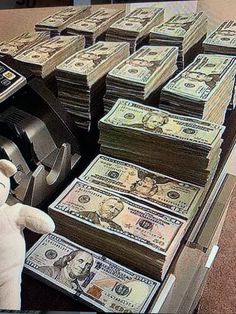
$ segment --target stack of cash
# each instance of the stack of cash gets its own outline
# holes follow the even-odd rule
[[[184,14],[179,14],[174,16],[164,23],[158,26],[156,26],[151,30],[150,37],[150,44],[153,45],[176,46],[179,48],[178,63],[178,69],[183,70],[187,65],[191,63],[198,54],[203,52],[202,49],[202,43],[206,35],[207,31],[207,19],[203,12],[191,14],[188,15]]]
[[[236,22],[232,20],[228,21],[224,21],[220,26],[207,36],[203,43],[204,48],[205,52],[212,53],[231,55],[236,55]]]
[[[138,273],[119,264],[108,258],[90,250],[79,244],[72,242],[59,234],[53,233],[41,237],[27,253],[25,263],[25,272],[45,283],[74,298],[87,304],[92,308],[96,308],[98,311],[116,313],[147,313],[147,309],[152,299],[160,286],[159,282]]]
[[[208,54],[200,54],[188,67],[167,83],[162,90],[161,97],[160,109],[183,115],[191,116],[204,119],[221,125],[224,121],[227,108],[232,98],[232,93],[234,86],[234,80],[236,69],[236,58],[231,56]]]
[[[156,209],[155,210],[142,204],[130,200],[115,193],[110,192],[93,185],[88,185],[77,179],[76,178],[55,201],[49,208],[49,213],[56,225],[56,232],[65,236],[91,249],[99,252],[123,264],[133,268],[158,280],[162,280],[165,275],[184,234],[187,224],[186,220],[168,214]]]
[[[218,28],[208,35],[208,36],[203,43],[205,53],[212,53],[229,55],[236,56],[236,22],[232,20],[228,21],[226,21],[221,24]],[[234,95],[234,99],[232,96],[232,100],[228,108],[233,110],[236,106],[236,84],[235,82]]]
[[[129,45],[125,42],[105,42],[101,41],[90,47],[75,54],[62,63],[57,68],[56,77],[58,85],[58,98],[72,116],[75,122],[79,127],[89,131],[94,122],[103,112],[103,105],[102,101],[105,91],[105,76],[111,69],[129,55]]]
[[[85,35],[86,47],[88,47],[96,43],[96,41],[105,39],[105,34],[107,30],[114,22],[123,17],[125,12],[122,10],[117,10],[109,8],[101,8],[96,11],[90,15],[84,18],[85,19],[78,20],[70,24],[67,28],[67,34],[72,35]]]
[[[160,46],[162,47],[152,46],[144,46],[118,65],[108,73],[106,84],[106,94],[104,100],[105,110],[107,111],[111,109],[111,108],[119,97],[123,97],[146,104],[158,105],[159,98],[161,89],[166,82],[171,78],[177,69],[176,63],[178,54],[178,48],[174,47]]]
[[[224,130],[223,126],[212,123],[202,120],[169,113],[155,108],[142,105],[138,103],[123,99],[119,99],[109,113],[99,121],[101,152],[115,157],[135,162],[148,168],[174,177],[175,178],[193,183],[198,185],[205,186],[215,173],[219,160],[221,150],[222,136]]]
[[[130,52],[132,53],[140,47],[143,43],[147,43],[150,30],[155,26],[163,22],[164,18],[164,10],[160,8],[150,7],[142,7],[144,8],[139,8],[133,11],[113,24],[107,31],[106,40],[111,41],[128,41],[130,44]]]
[[[25,32],[14,38],[9,41],[5,41],[0,43],[0,54],[7,55],[14,57],[18,54],[19,54],[33,46],[38,44],[42,42],[50,37],[48,32]]]
[[[163,210],[171,214],[177,215],[190,221],[197,211],[202,199],[204,189],[188,182],[181,181],[159,173],[149,170],[138,165],[104,155],[100,154],[94,159],[84,172],[80,175],[79,179],[89,185],[96,185],[99,187],[112,192],[117,192],[120,194],[130,197],[135,198],[144,204],[148,204],[161,211]]]
[[[89,6],[80,6],[78,7],[67,7],[58,12],[57,12],[52,15],[48,16],[42,20],[42,21],[35,25],[35,30],[38,31],[49,31],[52,37],[53,36],[60,35],[63,30],[65,30],[68,25],[74,21],[83,18],[91,13],[91,7]]]
[[[36,75],[40,76],[44,78],[51,74],[60,63],[74,53],[79,50],[83,49],[85,44],[83,36],[58,36],[44,41],[41,43],[17,55],[15,58],[23,63]]]

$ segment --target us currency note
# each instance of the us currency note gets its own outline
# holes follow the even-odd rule
[[[111,29],[118,29],[124,31],[139,33],[150,26],[152,24],[153,20],[164,16],[164,9],[160,8],[150,7],[139,8],[133,11],[113,24],[112,23]]]
[[[188,219],[196,210],[203,192],[203,188],[181,181],[180,181],[146,169],[137,165],[99,154],[80,176],[79,179],[89,184],[96,184],[111,191],[119,192],[125,195],[131,196],[147,202],[174,213],[178,214],[183,217]]]
[[[47,283],[56,287],[60,290],[80,300],[90,304],[91,306],[106,312],[137,313],[145,313],[148,306],[152,298],[159,288],[160,283],[147,277],[132,271],[109,259],[68,240],[68,239],[54,233],[42,236],[34,246],[29,251],[26,256],[25,265],[25,270],[34,276]]]
[[[236,48],[236,22],[232,20],[228,21],[225,21],[204,40],[203,44],[224,46],[227,47],[232,48]]]
[[[83,75],[87,75],[91,73],[96,70],[111,59],[117,53],[121,51],[128,55],[129,47],[128,43],[122,42],[110,42],[100,41],[94,45],[75,54],[70,57],[58,66],[57,69],[62,71],[66,71],[74,73]]]
[[[86,11],[90,12],[90,7],[88,6],[83,6],[75,7],[69,6],[62,10],[55,13],[55,14],[45,17],[40,23],[36,24],[36,29],[40,27],[50,27],[55,28],[60,27],[69,22],[72,21],[73,18],[76,17],[81,14],[86,12]]]
[[[27,50],[16,56],[16,59],[23,62],[31,63],[35,64],[42,65],[42,66],[51,59],[55,58],[55,56],[69,46],[75,44],[77,40],[78,42],[78,37],[76,36],[56,36],[58,37],[51,38]]]
[[[50,206],[50,211],[58,211],[75,219],[91,226],[119,236],[147,247],[152,250],[160,252],[165,255],[177,236],[185,226],[186,222],[183,220],[134,202],[117,194],[100,189],[96,186],[88,185],[76,179],[68,186],[68,187]]]
[[[195,27],[195,24],[198,24],[200,20],[204,20],[204,15],[203,11],[198,13],[190,14],[189,15],[179,14],[172,17],[169,20],[162,24],[154,27],[151,31],[151,33],[154,33],[159,34],[164,36],[179,37],[184,38],[187,33],[190,29],[190,28]],[[205,19],[206,21],[206,16]]]
[[[163,92],[174,93],[183,97],[187,97],[191,99],[196,99],[200,101],[207,101],[211,96],[220,83],[223,81],[225,76],[231,71],[235,73],[236,66],[235,57],[223,55],[219,55],[209,54],[211,55],[199,54],[196,58],[185,70],[181,72],[167,83],[162,90]]]
[[[174,114],[151,107],[145,106],[135,102],[124,99],[118,99],[116,103],[110,111],[100,120],[99,124],[108,124],[113,125],[116,127],[139,130],[145,133],[154,134],[159,134],[163,137],[179,140],[202,145],[206,145],[211,148],[222,135],[224,131],[225,127],[222,125],[215,124],[210,122],[194,118]]]
[[[12,56],[13,57],[27,49],[49,38],[50,37],[48,32],[25,32],[14,38],[9,41],[5,41],[0,43],[0,53]]]
[[[178,51],[178,47],[156,46],[145,46],[141,48],[127,59],[122,62],[109,72],[109,76],[116,77],[123,79],[128,80],[142,84],[146,84],[154,78],[158,73],[163,66],[168,64],[168,63],[173,57],[174,54],[177,59]]]
[[[96,11],[92,14],[88,16],[81,20],[78,20],[68,25],[68,29],[70,29],[87,33],[94,33],[101,29],[102,30],[104,31],[109,28],[109,27],[116,17],[120,17],[124,14],[124,10],[118,10],[107,8],[101,8]]]

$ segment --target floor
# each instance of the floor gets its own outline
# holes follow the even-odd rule
[[[235,187],[232,197],[220,239],[219,244],[219,251],[212,268],[210,271],[204,291],[201,300],[199,307],[198,314],[236,314],[236,274],[235,269],[236,247],[236,235],[235,231],[236,221],[236,189]]]

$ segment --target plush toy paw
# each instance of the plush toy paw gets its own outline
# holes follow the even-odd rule
[[[53,232],[55,228],[55,225],[52,219],[45,213],[33,207],[21,204],[16,204],[12,206],[8,206],[6,203],[10,190],[10,177],[16,173],[17,171],[16,167],[9,160],[0,160],[0,309],[15,310],[19,310],[21,305],[21,300],[20,296],[21,288],[21,274],[23,269],[25,257],[25,242],[23,233],[23,229],[26,227],[35,232],[43,234]]]

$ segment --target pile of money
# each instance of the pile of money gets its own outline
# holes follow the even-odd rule
[[[205,53],[212,53],[228,55],[236,56],[236,22],[232,20],[228,21],[226,21],[221,24],[218,28],[208,35],[204,42],[203,43]],[[236,82],[235,84],[234,93],[234,97],[232,97],[232,100],[228,108],[233,110],[236,106]]]
[[[210,54],[199,54],[190,65],[167,83],[162,90],[161,95],[161,102],[159,108],[170,112],[199,118],[219,124],[223,123],[225,119],[225,114],[228,106],[232,98],[232,93],[234,86],[236,67],[236,58],[231,56]]]
[[[203,44],[205,52],[212,53],[231,55],[236,55],[236,22],[232,20],[230,20],[222,23],[219,27],[209,34],[205,40],[204,40]]]
[[[201,202],[204,189],[203,188],[190,183],[181,181],[159,173],[149,170],[138,165],[104,155],[101,154],[96,157],[80,176],[79,179],[88,185],[93,184],[112,192],[117,192],[120,194],[137,199],[142,202],[150,205],[159,210],[164,210],[170,214],[174,214],[182,217],[186,219],[192,218],[196,213]]]
[[[72,23],[68,26],[66,30],[68,35],[85,35],[86,47],[88,47],[94,44],[100,40],[105,40],[105,34],[108,29],[114,22],[123,17],[125,13],[124,10],[117,10],[109,8],[101,8],[96,11],[90,15],[82,19],[76,21]]]
[[[125,42],[105,42],[101,41],[92,46],[77,53],[76,53],[62,63],[57,67],[56,76],[58,87],[58,95],[59,99],[73,118],[78,127],[89,131],[94,121],[102,115],[103,111],[103,102],[102,102],[105,91],[105,76],[110,70],[129,55],[129,45]]]
[[[41,43],[32,47],[17,55],[15,58],[16,59],[21,62],[29,68],[34,74],[43,78],[48,76],[53,73],[57,65],[58,65],[64,60],[77,51],[83,49],[85,44],[83,36],[58,36],[44,41]]]
[[[191,14],[178,14],[174,16],[164,23],[158,26],[156,26],[151,30],[150,37],[150,45],[167,46],[176,46],[179,48],[178,61],[178,69],[183,70],[186,66],[190,64],[198,54],[203,52],[202,43],[206,36],[207,30],[207,19],[203,12]]]
[[[111,41],[128,41],[130,44],[130,52],[132,53],[140,47],[144,43],[148,42],[149,33],[152,28],[157,25],[163,22],[164,18],[164,9],[152,7],[144,7],[142,8],[138,8],[116,22],[107,30],[106,40]]]
[[[41,237],[27,253],[25,263],[25,272],[45,283],[52,286],[77,300],[81,301],[96,309],[104,312],[123,313],[146,313],[149,305],[152,299],[158,290],[160,283],[123,266],[111,260],[76,243],[72,242],[63,236],[53,233]]]
[[[0,43],[0,54],[7,55],[11,55],[9,56],[15,57],[16,55],[21,53],[27,49],[42,42],[50,37],[48,32],[25,32],[14,38],[9,41],[5,41]]]
[[[178,54],[178,47],[170,47],[144,46],[124,61],[123,61],[108,73],[106,83],[106,93],[104,99],[105,110],[109,111],[119,97],[123,97],[146,104],[151,104],[157,107],[161,89],[166,82],[171,78],[177,69],[176,63]]]
[[[148,168],[179,179],[199,185],[205,186],[215,173],[218,164],[221,151],[222,135],[225,127],[199,119],[187,117],[169,113],[152,107],[142,105],[138,103],[123,99],[119,99],[109,113],[99,121],[101,152],[115,157],[135,162]]]
[[[85,17],[91,13],[91,7],[89,6],[82,6],[74,7],[70,6],[72,7],[67,7],[58,12],[57,12],[52,15],[50,15],[45,18],[40,22],[35,25],[35,30],[38,31],[49,31],[51,35],[51,36],[55,36],[60,35],[63,30],[65,30],[68,25],[74,21]]]
[[[159,210],[151,208],[139,203],[130,200],[117,194],[101,189],[97,186],[86,184],[76,178],[55,201],[49,208],[49,213],[56,225],[56,232],[66,237],[91,249],[99,252],[129,267],[133,268],[158,280],[162,280],[165,275],[184,234],[186,228],[187,222],[184,220],[165,213]]]

